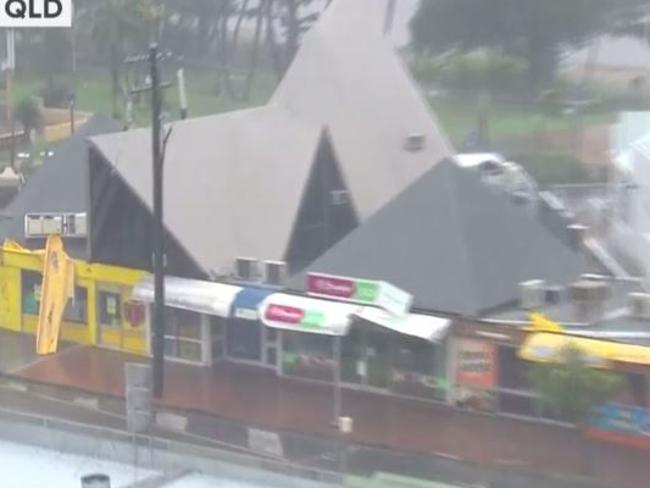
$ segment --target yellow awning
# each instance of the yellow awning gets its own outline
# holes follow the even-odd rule
[[[519,351],[519,356],[524,359],[536,362],[557,362],[561,360],[561,353],[568,346],[576,347],[581,350],[590,366],[605,367],[611,362],[620,362],[641,365],[650,365],[650,347],[619,343],[560,334],[540,332],[540,333],[531,334],[521,347]]]

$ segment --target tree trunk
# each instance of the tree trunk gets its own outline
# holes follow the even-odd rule
[[[254,36],[250,61],[246,78],[244,92],[242,98],[247,102],[250,98],[253,83],[256,71],[258,67],[258,59],[260,44],[260,40],[264,16],[264,7],[263,2],[260,2],[256,22],[256,27]]]
[[[117,46],[113,45],[111,46],[110,61],[110,72],[112,95],[112,116],[117,119],[120,115],[118,104],[119,92],[119,84],[120,62]]]
[[[287,30],[286,48],[285,65],[285,69],[291,64],[298,50],[300,35],[300,21],[298,17],[298,2],[295,0],[285,0],[287,8],[286,16]]]
[[[266,42],[269,49],[273,68],[276,74],[278,80],[281,80],[286,70],[286,65],[283,59],[283,54],[280,49],[276,37],[273,12],[274,0],[266,0]]]

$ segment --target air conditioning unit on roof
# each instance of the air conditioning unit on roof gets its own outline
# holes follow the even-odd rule
[[[543,280],[530,280],[520,283],[520,304],[521,308],[529,310],[541,307],[545,304],[546,296],[545,284]]]
[[[650,294],[646,293],[635,292],[629,294],[629,305],[630,315],[635,318],[645,320],[650,320]]]
[[[242,281],[254,282],[260,280],[259,265],[259,260],[255,258],[239,257],[235,259],[235,278]]]
[[[264,261],[264,282],[269,285],[276,286],[284,286],[286,281],[286,263],[281,261]]]

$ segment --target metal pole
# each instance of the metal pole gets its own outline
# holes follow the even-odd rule
[[[341,373],[341,337],[337,335],[334,339],[334,354],[336,363],[335,370],[334,399],[334,422],[337,429],[339,429],[339,423],[341,415],[342,407]]]
[[[72,96],[70,100],[69,106],[70,126],[71,136],[74,135],[75,131],[75,105],[74,96]]]
[[[152,120],[153,188],[153,207],[154,212],[153,235],[154,303],[153,324],[154,332],[153,357],[153,393],[156,398],[161,398],[163,394],[164,376],[164,335],[165,331],[164,318],[164,241],[163,218],[163,169],[161,135],[161,98],[158,68],[158,48],[155,43],[150,47],[149,54],[151,84]]]
[[[188,107],[185,82],[184,73],[183,67],[177,70],[177,77],[179,94],[180,114],[182,120],[186,119],[188,115]]]

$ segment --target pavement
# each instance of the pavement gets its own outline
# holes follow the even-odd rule
[[[588,466],[592,477],[608,488],[629,488],[647,485],[650,474],[650,453],[588,441],[575,429],[458,410],[446,405],[345,389],[343,393],[343,414],[354,418],[354,432],[343,441],[352,446],[352,467],[358,471],[372,472],[388,465],[398,472],[401,464],[409,467],[406,474],[418,472],[432,479],[451,481],[437,477],[443,469],[442,459],[452,463],[555,478],[579,478]],[[283,441],[286,458],[332,470],[339,462],[340,440],[331,425],[333,414],[333,390],[330,386],[277,377],[259,369],[220,364],[215,369],[167,362],[164,396],[156,407],[171,411],[185,419],[183,424],[186,435],[245,449],[249,448],[249,427],[279,433]],[[133,355],[90,347],[73,347],[53,356],[46,357],[13,370],[10,375],[17,384],[48,390],[43,393],[52,397],[52,391],[68,392],[68,402],[88,394],[109,405],[113,401],[112,413],[119,416],[124,392],[123,370],[126,362],[144,360]],[[61,407],[56,414],[66,415],[66,407]],[[438,472],[430,473],[434,464]]]

